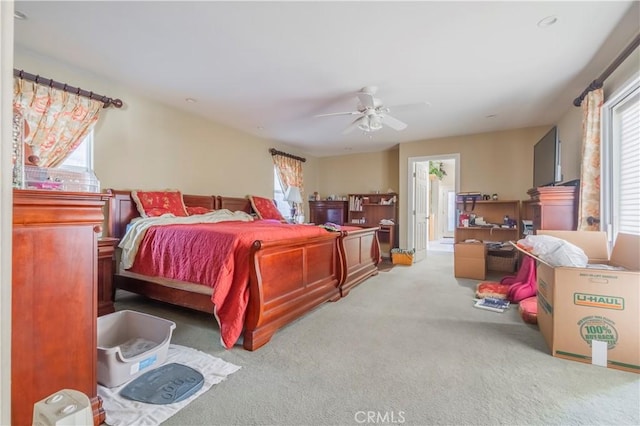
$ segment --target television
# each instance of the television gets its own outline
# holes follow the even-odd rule
[[[552,186],[562,181],[561,162],[561,143],[558,136],[557,126],[553,126],[534,146],[534,160],[533,187]]]

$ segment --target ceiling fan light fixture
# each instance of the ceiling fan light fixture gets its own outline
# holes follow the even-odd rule
[[[382,117],[376,114],[370,114],[362,117],[359,120],[357,127],[361,130],[365,132],[373,132],[382,129],[383,125],[382,121]]]
[[[383,125],[382,121],[382,117],[376,114],[373,114],[369,116],[369,126],[372,132],[373,131],[374,131],[382,129]]]
[[[359,120],[359,122],[357,126],[360,130],[367,132],[371,131],[369,120],[368,116],[362,116]]]

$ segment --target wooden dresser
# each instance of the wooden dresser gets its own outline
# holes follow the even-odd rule
[[[347,201],[337,200],[325,200],[323,201],[309,201],[309,214],[310,212],[309,222],[314,223],[319,225],[327,222],[331,222],[340,225],[347,223],[348,209]]]
[[[548,186],[529,189],[527,193],[531,199],[526,205],[525,210],[526,214],[532,216],[526,218],[533,221],[533,228],[534,232],[538,230],[576,230],[577,226],[579,186]]]
[[[62,389],[68,388],[84,392],[91,400],[95,425],[104,422],[102,403],[97,394],[96,365],[97,341],[96,329],[97,301],[98,236],[103,222],[103,207],[110,196],[105,194],[28,190],[14,190],[13,213],[12,310],[12,346],[11,397],[12,425],[31,425],[34,403]]]

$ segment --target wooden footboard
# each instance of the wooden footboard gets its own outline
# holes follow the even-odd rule
[[[339,286],[340,280],[338,234],[328,234],[324,236],[305,240],[290,240],[270,242],[257,241],[252,245],[251,258],[250,300],[245,321],[244,340],[244,349],[255,350],[268,342],[275,331],[325,302],[338,300],[340,296]]]
[[[342,274],[341,280],[340,291],[342,297],[346,296],[351,289],[367,278],[378,273],[377,265],[380,261],[380,248],[377,233],[378,228],[363,228],[361,229],[352,229],[342,231],[342,235],[339,241],[340,247],[342,265],[340,269]]]

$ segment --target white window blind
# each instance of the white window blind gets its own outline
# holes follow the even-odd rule
[[[613,112],[614,124],[614,141],[618,141],[620,148],[616,150],[619,157],[619,166],[614,179],[614,199],[617,199],[617,232],[629,233],[640,235],[640,90],[636,89],[633,93],[616,107]],[[619,133],[617,138],[615,132]]]
[[[602,181],[603,217],[609,237],[610,242],[614,242],[619,232],[640,235],[640,76],[636,76],[632,81],[620,90],[612,95],[603,106],[602,134],[603,138],[603,164]]]

